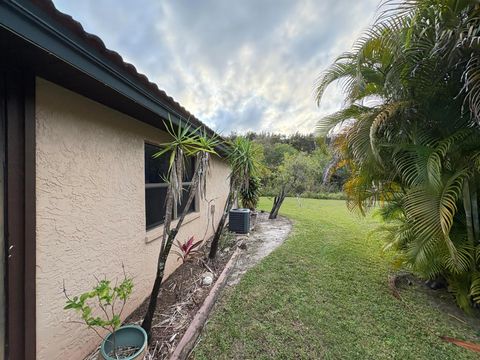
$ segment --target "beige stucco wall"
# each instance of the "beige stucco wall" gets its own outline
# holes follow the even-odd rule
[[[84,326],[68,322],[79,319],[74,314],[64,311],[65,299],[62,293],[63,281],[70,295],[87,291],[95,284],[94,276],[121,277],[123,263],[129,275],[133,276],[135,285],[132,299],[124,312],[125,317],[149,295],[155,273],[156,261],[160,245],[160,229],[145,233],[144,141],[159,143],[167,139],[167,134],[127,116],[42,79],[37,79],[36,92],[37,154],[36,160],[37,180],[37,359],[82,360],[99,342],[98,337]],[[228,168],[222,159],[214,158],[208,180],[206,198],[215,204],[215,225],[219,220],[228,189]],[[206,200],[199,203],[199,213],[191,214],[177,238],[183,240],[192,235],[202,239],[207,228],[209,210]],[[167,272],[171,273],[180,263],[173,256],[167,262]],[[206,236],[212,236],[211,222]]]

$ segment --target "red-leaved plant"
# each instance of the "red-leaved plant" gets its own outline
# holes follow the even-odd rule
[[[181,252],[177,251],[171,251],[178,255],[178,259],[182,259],[183,262],[186,262],[188,258],[192,256],[193,254],[198,252],[199,251],[195,249],[200,246],[202,242],[202,240],[200,240],[196,242],[194,242],[194,236],[192,236],[186,242],[182,244],[177,239],[177,245]]]

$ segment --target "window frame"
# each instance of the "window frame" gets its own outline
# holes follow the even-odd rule
[[[167,188],[169,184],[164,182],[160,183],[146,183],[146,177],[144,178],[145,188],[144,196],[145,212],[145,228],[147,232],[152,231],[161,227],[164,226],[165,221],[164,220],[159,223],[158,222],[153,225],[149,226],[147,225],[146,206],[147,198],[146,191],[147,189],[162,188]],[[192,202],[193,207],[192,211],[187,212],[187,216],[190,214],[198,213],[199,206],[198,197],[199,191],[198,186],[195,192],[195,196]],[[144,143],[144,172],[145,174],[146,150],[146,145],[154,146],[161,149],[161,146],[157,143],[145,140]],[[173,203],[172,216],[172,221],[175,221],[180,215],[178,212],[178,205]],[[193,184],[192,180],[187,182],[182,182],[182,188],[188,187]],[[194,161],[193,170],[195,167],[195,163],[196,159],[192,158],[193,163]]]

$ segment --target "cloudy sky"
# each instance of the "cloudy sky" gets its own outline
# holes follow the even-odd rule
[[[286,133],[301,132],[306,133],[314,131],[316,121],[322,116],[341,107],[342,99],[339,89],[335,87],[330,89],[320,107],[316,106],[313,94],[315,80],[324,68],[340,53],[349,49],[357,36],[372,22],[379,0],[134,0],[53,0],[58,9],[69,14],[82,23],[86,31],[101,36],[107,47],[120,53],[126,61],[131,63],[201,120],[223,134],[253,130]]]

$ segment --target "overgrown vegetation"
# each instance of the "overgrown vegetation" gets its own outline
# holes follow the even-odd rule
[[[480,226],[478,207],[478,190],[480,183],[480,8],[478,1],[434,0],[384,1],[376,21],[356,42],[352,51],[341,55],[323,74],[318,82],[317,95],[319,103],[326,88],[333,82],[342,81],[347,107],[322,119],[319,124],[319,131],[325,134],[334,128],[338,130],[329,133],[334,142],[337,167],[347,168],[350,175],[344,187],[350,207],[363,213],[373,206],[381,206],[381,215],[390,222],[383,229],[387,235],[387,248],[396,250],[395,263],[413,270],[426,278],[445,278],[459,305],[466,310],[480,303]]]
[[[379,247],[380,237],[374,230],[380,224],[369,216],[365,218],[350,216],[344,201],[303,199],[301,206],[295,198],[287,198],[280,212],[294,221],[293,231],[285,243],[244,276],[238,285],[224,296],[208,325],[193,355],[195,359],[423,359],[478,359],[477,354],[440,340],[440,336],[445,335],[473,342],[480,342],[478,321],[462,314],[448,295],[440,300],[423,286],[416,284],[400,288],[401,301],[391,295],[387,279],[391,254],[384,255]],[[262,197],[259,207],[265,210],[271,209],[271,201]]]
[[[332,159],[327,139],[309,134],[299,134],[285,135],[265,133],[256,134],[252,132],[245,135],[256,145],[259,164],[261,164],[259,173],[261,180],[261,196],[273,196],[278,194],[280,183],[284,184],[287,177],[298,179],[287,190],[288,196],[301,196],[306,193],[313,194],[341,192],[345,175],[342,171],[332,173],[333,177],[325,178],[325,171]],[[283,182],[278,179],[283,178]]]
[[[313,134],[303,134],[297,133],[290,135],[285,135],[270,133],[257,133],[251,132],[246,134],[245,138],[249,139],[255,149],[255,155],[259,165],[258,175],[259,183],[253,184],[256,191],[245,191],[242,195],[242,206],[254,209],[253,202],[243,201],[244,196],[268,196],[274,198],[274,204],[271,210],[271,219],[276,218],[285,196],[321,198],[329,199],[333,198],[337,199],[344,198],[342,191],[343,184],[346,177],[346,168],[334,172],[329,170],[334,162],[328,145],[330,138],[324,139]],[[233,140],[238,137],[236,135],[232,135]]]
[[[346,176],[346,168],[334,172],[329,170],[334,162],[327,144],[330,140],[327,136],[325,140],[312,134],[303,134],[297,133],[290,135],[283,135],[271,133],[258,133],[250,132],[245,135],[254,145],[259,166],[259,174],[260,186],[258,190],[259,195],[272,197],[274,201],[270,214],[270,219],[275,219],[285,197],[290,196],[309,198],[336,199],[345,198],[342,189]]]

